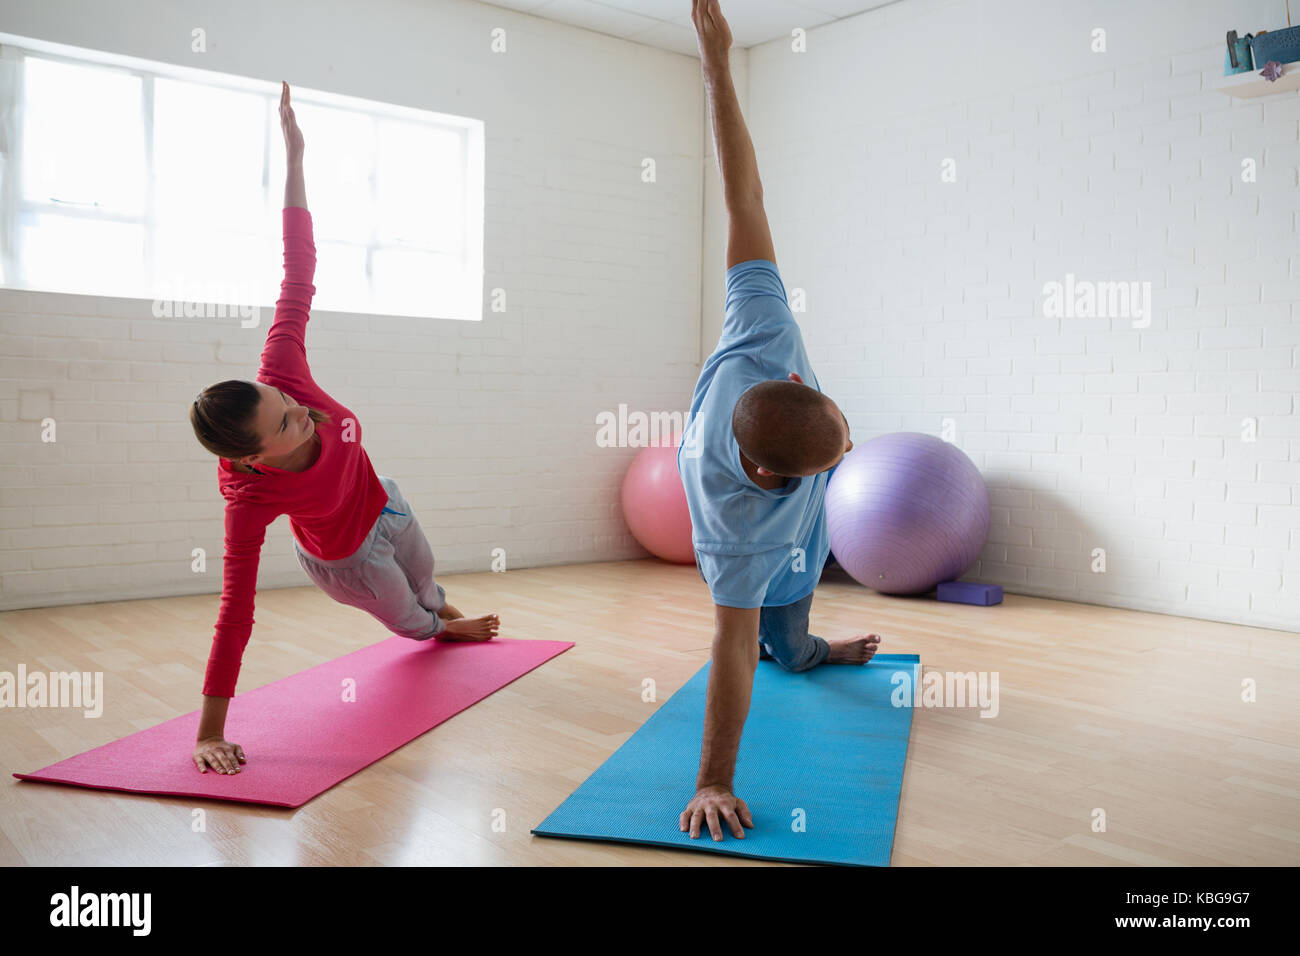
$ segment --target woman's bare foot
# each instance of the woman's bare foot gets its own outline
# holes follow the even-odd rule
[[[439,612],[439,616],[445,621],[449,621],[463,618],[465,616],[458,609],[448,603],[444,603],[443,609]]]
[[[453,641],[482,641],[489,640],[496,636],[499,626],[499,618],[494,613],[475,618],[468,618],[462,617],[447,621],[443,631],[437,635],[437,639]]]
[[[859,664],[867,663],[871,659],[878,648],[880,637],[874,634],[846,640],[828,641],[830,650],[826,659],[826,663]]]

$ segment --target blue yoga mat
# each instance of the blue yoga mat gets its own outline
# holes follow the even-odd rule
[[[755,826],[739,841],[726,826],[723,842],[713,841],[705,824],[697,840],[678,830],[678,818],[694,794],[701,744],[709,667],[707,663],[532,833],[536,835],[658,845],[787,862],[883,866],[889,865],[912,717],[911,706],[894,707],[892,701],[901,686],[909,703],[916,695],[922,674],[918,654],[877,654],[866,666],[823,665],[803,673],[789,673],[772,661],[759,661],[734,777],[734,791],[749,806]]]

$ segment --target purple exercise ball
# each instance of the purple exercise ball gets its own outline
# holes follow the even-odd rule
[[[839,564],[857,581],[881,593],[901,595],[926,593],[940,582],[956,579],[975,562],[987,539],[990,522],[989,494],[977,467],[959,448],[932,435],[907,432],[878,436],[851,450],[837,467],[828,484],[825,501],[830,546]]]

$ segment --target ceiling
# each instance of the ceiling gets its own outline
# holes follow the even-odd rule
[[[692,0],[484,0],[493,5],[688,55],[698,55],[697,43],[690,17]],[[794,26],[807,29],[890,4],[900,0],[720,0],[722,10],[732,31],[734,46],[744,48],[789,35]]]

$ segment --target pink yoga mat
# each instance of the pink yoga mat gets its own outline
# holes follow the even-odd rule
[[[28,774],[14,773],[17,778],[105,789],[297,807],[573,646],[572,642],[495,639],[485,642],[417,642],[397,636],[235,697],[230,705],[224,737],[242,746],[248,758],[239,774],[200,773],[191,758],[200,714],[198,710]],[[355,701],[344,701],[348,687],[355,687]]]

